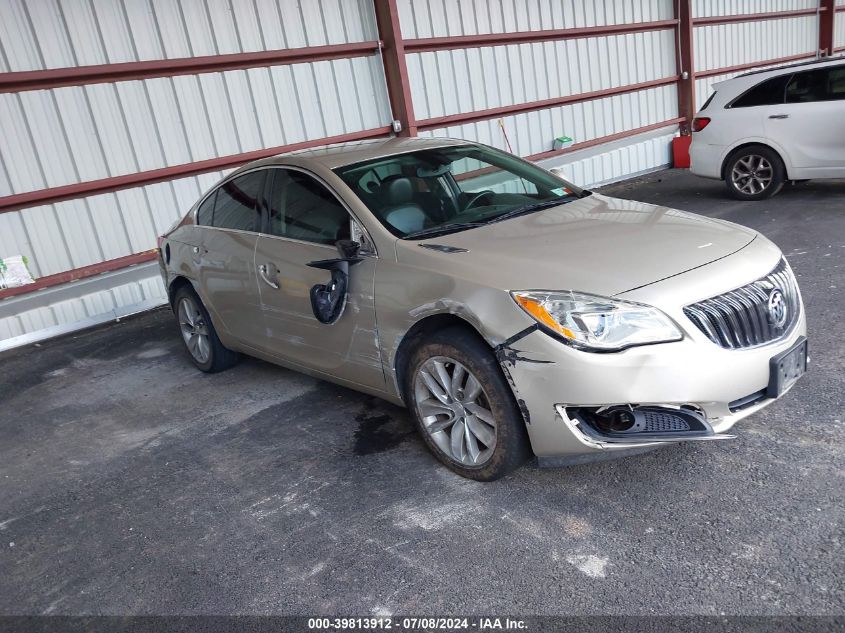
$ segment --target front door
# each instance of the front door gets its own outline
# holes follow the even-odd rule
[[[337,321],[327,325],[320,322],[313,312],[310,295],[312,286],[329,282],[330,271],[308,266],[309,262],[340,257],[335,245],[337,240],[350,238],[352,219],[346,207],[322,182],[300,170],[285,168],[271,169],[273,181],[269,191],[266,233],[261,233],[256,247],[255,260],[267,337],[265,349],[282,360],[353,383],[384,390],[385,382],[377,336],[373,288],[377,259],[373,254],[365,254],[360,262],[350,267],[348,297],[344,310]]]
[[[845,176],[845,65],[831,68],[822,68],[795,73],[787,84],[785,92],[785,104],[767,106],[764,121],[766,135],[788,150],[793,167],[799,169],[798,178],[833,178]]]

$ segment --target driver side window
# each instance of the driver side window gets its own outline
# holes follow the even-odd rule
[[[338,240],[350,238],[351,219],[347,211],[334,194],[313,177],[297,170],[279,168],[274,170],[272,189],[269,202],[268,233],[276,236],[327,245],[334,245]]]

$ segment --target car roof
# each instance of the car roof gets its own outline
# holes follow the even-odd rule
[[[260,166],[309,163],[316,164],[328,169],[332,169],[378,158],[420,150],[454,146],[465,146],[473,143],[463,140],[446,138],[392,137],[383,139],[375,139],[335,144],[285,153],[252,162],[238,169],[236,173]]]
[[[826,67],[831,64],[845,64],[845,55],[837,55],[839,56],[825,58],[818,60],[813,60],[794,63],[775,67],[753,70],[713,84],[713,88],[718,90],[728,88],[743,88],[755,85],[769,78],[791,73],[796,72],[796,69],[803,71]]]

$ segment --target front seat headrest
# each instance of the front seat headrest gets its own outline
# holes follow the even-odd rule
[[[398,177],[387,183],[386,202],[390,205],[404,204],[413,201],[413,188],[411,180],[406,177]]]

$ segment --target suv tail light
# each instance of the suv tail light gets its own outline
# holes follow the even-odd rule
[[[702,130],[710,123],[711,119],[707,117],[695,117],[692,122],[692,132],[698,132]]]

